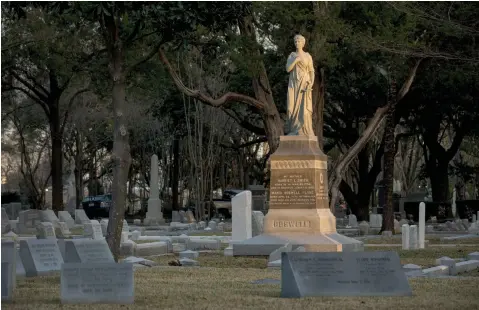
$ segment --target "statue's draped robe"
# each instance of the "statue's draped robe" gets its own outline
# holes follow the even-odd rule
[[[312,57],[309,53],[305,53],[302,57],[302,59],[297,62],[289,74],[289,79],[287,101],[289,131],[289,135],[303,135],[314,136],[314,132],[312,124],[313,105],[312,104],[312,92],[307,90],[308,84],[311,88],[314,81],[311,81],[311,72],[314,72]],[[288,68],[293,62],[298,55],[296,52],[292,52],[288,57],[286,67]]]

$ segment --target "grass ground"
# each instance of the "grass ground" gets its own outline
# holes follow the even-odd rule
[[[94,305],[94,309],[201,309],[222,310],[226,308],[230,310],[243,309],[273,309],[277,310],[310,309],[405,309],[479,309],[479,299],[476,298],[479,279],[411,279],[409,282],[413,291],[413,297],[327,297],[292,299],[280,299],[280,285],[262,285],[252,284],[252,281],[263,279],[280,279],[280,272],[276,270],[261,270],[254,268],[198,268],[169,267],[165,268],[143,268],[135,271],[135,303],[131,305]],[[92,305],[60,305],[60,277],[54,276],[23,279],[18,280],[13,303],[7,304],[2,302],[2,309],[31,310],[56,310],[91,309]]]
[[[465,258],[470,253],[475,251],[468,247],[459,247],[437,248],[428,248],[421,250],[402,250],[395,247],[367,248],[364,251],[394,251],[398,252],[402,264],[415,264],[425,268],[436,266],[435,261],[438,258],[445,256],[453,258]],[[250,257],[226,257],[221,250],[217,252],[210,252],[200,253],[198,260],[201,267],[227,268],[248,268],[263,269],[267,268],[268,258],[267,256]],[[168,255],[152,257],[148,258],[153,260],[164,266],[167,266],[169,262],[178,257],[177,253]]]

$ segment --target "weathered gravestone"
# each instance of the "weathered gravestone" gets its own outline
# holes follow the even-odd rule
[[[28,239],[20,241],[20,254],[25,270],[26,276],[31,277],[39,275],[47,275],[60,270],[61,266],[63,263],[63,259],[56,241],[51,239]]]
[[[62,303],[102,303],[129,304],[134,303],[133,263],[90,263],[86,264],[78,263],[66,263],[62,265],[61,274],[61,299]]]
[[[70,240],[65,240],[65,254],[64,259],[65,263],[105,263],[114,262],[114,259],[107,244],[105,239],[101,240],[87,239],[74,239]]]
[[[102,230],[100,223],[96,220],[91,220],[90,222],[86,223],[84,223],[84,229],[83,236],[87,238],[96,239],[102,239],[104,238]]]
[[[355,252],[343,253],[283,252],[281,268],[281,297],[291,298],[300,297],[327,296],[411,296],[412,292],[404,272],[401,266],[398,254],[394,252]]]
[[[252,236],[254,237],[263,233],[263,228],[264,214],[260,211],[252,211]]]
[[[1,256],[2,268],[4,263],[8,263],[8,269],[5,271],[2,269],[2,299],[3,301],[4,279],[4,271],[6,275],[5,280],[8,286],[12,286],[7,288],[8,296],[11,296],[11,292],[15,289],[16,281],[16,271],[17,251],[14,241],[6,240],[2,240],[1,245]]]
[[[50,222],[42,222],[38,224],[36,228],[37,230],[37,238],[40,239],[51,239],[56,240],[56,236],[54,227],[52,223]]]
[[[12,269],[12,265],[10,263],[6,262],[2,262],[1,265],[1,298],[2,302],[5,301],[11,301],[13,296],[13,284],[12,273],[9,271]]]
[[[47,210],[43,210],[41,211],[42,219],[43,222],[49,222],[53,224],[55,226],[58,224],[59,220],[58,218],[53,211],[54,210],[48,209]]]
[[[5,209],[6,208],[1,208],[1,233],[3,234],[9,232],[11,229],[11,227],[7,213]]]
[[[89,223],[90,221],[90,220],[83,209],[76,209],[75,212],[75,224],[82,224]]]
[[[59,220],[66,223],[69,229],[73,228],[75,224],[75,222],[74,220],[68,211],[59,211],[58,214]]]
[[[27,210],[19,212],[19,221],[17,225],[18,233],[33,233],[36,229],[36,225],[38,225],[41,221],[41,216],[38,210],[32,210]]]

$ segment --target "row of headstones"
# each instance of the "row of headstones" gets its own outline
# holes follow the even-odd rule
[[[472,217],[472,223],[469,223],[469,219],[458,219],[453,222],[449,221],[443,224],[440,224],[438,228],[441,230],[458,231],[468,231],[472,233],[479,233],[479,223],[477,220],[479,217],[479,211],[476,217],[475,213]],[[368,234],[370,228],[377,229],[381,229],[383,219],[381,214],[370,214],[370,219],[369,223],[365,221],[361,222],[358,226],[356,215],[350,213],[348,226],[355,228],[358,227],[362,235]],[[419,226],[425,225],[425,203],[421,202],[419,206]],[[402,228],[404,224],[409,224],[409,221],[405,219],[401,219],[400,221],[394,220],[394,227],[395,233],[402,232]],[[426,228],[428,232],[432,233],[434,231],[434,227],[432,225],[428,225]]]
[[[69,229],[73,228],[77,225],[81,225],[90,221],[83,209],[75,210],[75,220],[73,219],[68,211],[59,211],[57,216],[51,209],[43,210],[34,210],[32,209],[19,212],[18,220],[10,220],[4,208],[2,208],[1,221],[2,219],[2,233],[6,233],[12,230],[12,231],[23,234],[30,233],[33,231],[40,222],[49,222],[56,226],[61,222],[65,223]]]
[[[28,239],[20,241],[20,248],[17,252],[15,241],[2,240],[2,300],[11,300],[16,284],[16,276],[23,276],[30,277],[51,275],[61,271],[61,300],[65,303],[100,302],[114,302],[129,303],[133,302],[133,264],[125,263],[116,264],[105,240],[86,239],[57,240],[47,239]]]
[[[474,253],[469,253],[466,259],[455,259],[448,257],[443,257],[436,259],[436,266],[424,269],[417,265],[412,264],[408,264],[403,267],[408,275],[414,276],[416,275],[439,276],[455,276],[459,273],[465,272],[472,271],[479,268],[479,252],[472,252]]]

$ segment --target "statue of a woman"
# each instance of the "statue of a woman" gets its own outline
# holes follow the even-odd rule
[[[288,95],[287,100],[289,131],[289,135],[303,135],[314,136],[312,121],[313,108],[312,101],[312,86],[315,78],[313,63],[311,55],[303,50],[305,43],[305,38],[300,35],[295,35],[294,40],[296,48],[296,52],[292,52],[287,59],[286,70],[289,74]]]

